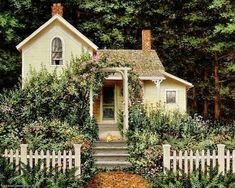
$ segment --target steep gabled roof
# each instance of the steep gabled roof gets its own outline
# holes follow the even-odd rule
[[[54,16],[41,26],[29,36],[21,42],[16,46],[17,50],[19,50],[20,51],[24,45],[36,36],[43,30],[56,20],[57,20],[70,30],[72,32],[80,38],[93,49],[96,50],[99,48],[91,41],[67,21],[62,17],[58,15],[56,15]]]
[[[144,77],[153,77],[162,76],[162,75],[161,71],[165,70],[155,50],[151,50],[147,52],[146,52],[142,50],[129,50],[131,49],[125,50],[108,50],[104,49],[106,50],[98,50],[99,55],[105,57],[107,57],[108,62],[111,63],[117,61],[121,62],[125,62],[132,65],[135,72],[141,76]]]

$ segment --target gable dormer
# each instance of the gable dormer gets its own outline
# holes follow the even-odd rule
[[[87,53],[91,54],[95,51],[97,51],[98,47],[62,17],[63,13],[63,7],[59,4],[53,4],[52,9],[52,18],[45,23],[41,26],[29,36],[15,47],[22,53],[22,79],[24,80],[30,72],[31,68],[35,70],[39,70],[43,67],[50,71],[54,71],[56,69],[60,70],[69,63],[72,57],[80,57],[83,53]]]

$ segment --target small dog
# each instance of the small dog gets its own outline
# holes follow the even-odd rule
[[[108,142],[120,140],[121,139],[117,137],[112,135],[109,133],[108,134],[106,138],[106,142]]]

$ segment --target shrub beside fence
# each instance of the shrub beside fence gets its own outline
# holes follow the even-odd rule
[[[223,175],[227,172],[231,171],[231,172],[235,173],[235,150],[225,150],[225,145],[221,144],[217,145],[218,150],[213,150],[212,152],[209,150],[206,151],[204,150],[193,152],[192,150],[188,151],[181,151],[171,150],[171,145],[167,144],[163,146],[163,168],[168,170],[173,170],[173,172],[177,172],[179,170],[183,170],[186,174],[190,173],[195,170],[200,170],[203,172],[207,172],[209,167],[214,167],[212,168],[218,167],[218,172],[223,174]]]
[[[7,158],[9,162],[13,163],[17,169],[18,171],[20,168],[22,163],[26,165],[28,165],[32,168],[35,167],[40,161],[41,167],[41,169],[45,168],[49,170],[50,168],[54,168],[58,170],[59,171],[65,172],[67,168],[68,169],[71,169],[75,167],[77,169],[75,175],[77,176],[81,174],[81,145],[79,144],[74,144],[74,152],[70,151],[72,150],[66,151],[60,151],[56,153],[55,151],[50,152],[48,149],[45,153],[43,150],[39,151],[37,149],[34,153],[32,150],[27,151],[27,144],[21,144],[20,146],[20,150],[16,149],[14,152],[12,149],[8,150],[6,149],[3,155],[3,157]]]

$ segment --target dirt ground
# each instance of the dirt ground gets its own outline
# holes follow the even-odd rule
[[[88,188],[147,188],[149,187],[147,181],[142,177],[138,175],[130,173],[118,171],[112,172],[102,172],[98,173],[96,176],[95,175],[89,183],[87,187]]]

